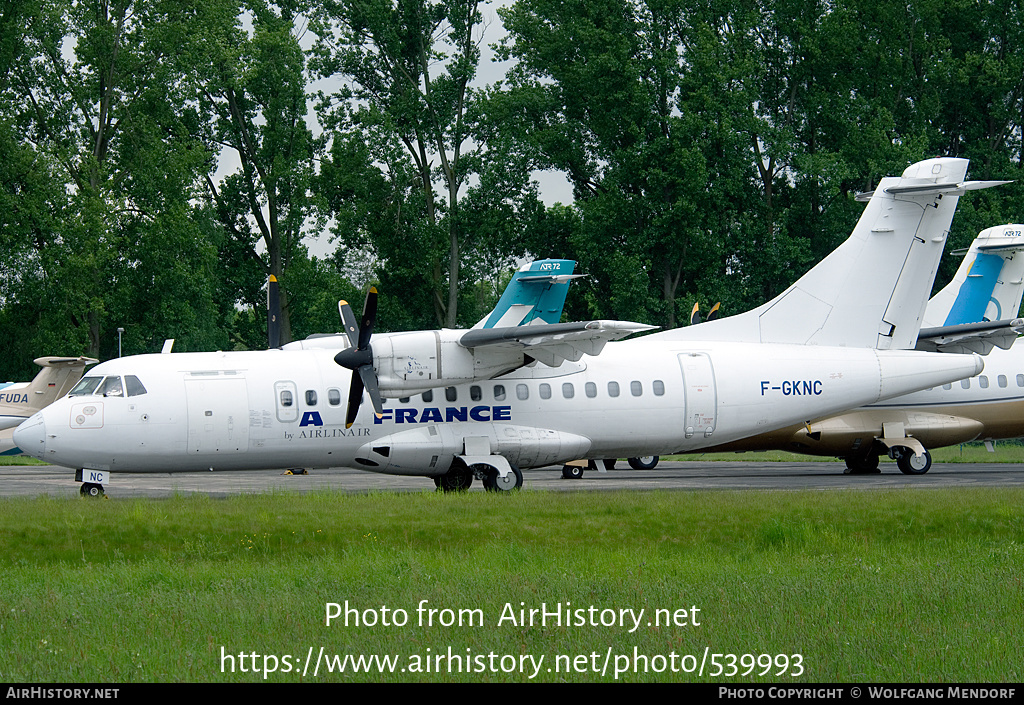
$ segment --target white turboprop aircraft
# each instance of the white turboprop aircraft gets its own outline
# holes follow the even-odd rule
[[[896,459],[898,468],[906,474],[924,474],[933,462],[927,448],[942,447],[979,439],[988,441],[1024,436],[1024,346],[1015,341],[1024,321],[1016,318],[1024,291],[1024,225],[1012,224],[985,229],[974,241],[952,281],[929,301],[917,349],[986,353],[984,373],[953,384],[949,383],[835,416],[793,426],[710,449],[716,451],[786,450],[813,455],[845,458],[848,473],[878,473],[880,455],[885,452]]]
[[[913,165],[900,177],[883,178],[849,240],[783,294],[759,309],[714,324],[753,325],[760,339],[747,342],[681,340],[671,331],[616,343],[606,343],[650,326],[610,321],[371,335],[377,298],[372,289],[359,326],[347,305],[341,306],[349,347],[339,352],[324,347],[323,339],[290,344],[279,350],[133,356],[102,363],[67,396],[19,426],[15,439],[26,452],[49,462],[79,469],[83,494],[101,494],[112,473],[350,466],[390,474],[429,476],[444,490],[463,489],[478,477],[490,491],[521,487],[521,470],[583,457],[600,458],[683,451],[716,445],[971,376],[983,370],[981,357],[912,351],[958,195],[993,183],[964,181],[966,160],[935,159]],[[840,345],[819,344],[821,339],[839,337]],[[366,395],[374,408],[359,407]],[[401,397],[385,407],[383,397]]]

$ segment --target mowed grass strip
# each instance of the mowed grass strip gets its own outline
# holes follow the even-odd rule
[[[8,682],[255,681],[516,681],[713,681],[710,662],[703,677],[690,672],[706,653],[737,654],[737,672],[725,680],[754,683],[804,681],[1020,681],[1024,550],[1023,490],[954,490],[854,492],[671,492],[468,494],[272,494],[216,500],[188,496],[169,500],[4,500],[0,505],[0,679]],[[394,668],[384,670],[299,673],[307,654],[323,648],[328,655],[393,655]],[[583,625],[529,616],[529,610],[590,609]],[[767,673],[758,665],[744,677],[743,653],[776,657]],[[325,625],[326,604],[347,602],[352,612]],[[799,653],[803,674],[791,677]],[[641,627],[629,621],[643,608]]]

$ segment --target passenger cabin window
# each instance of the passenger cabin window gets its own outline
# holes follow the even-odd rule
[[[595,398],[597,395],[597,385],[593,382],[587,382],[585,385],[585,393],[588,398]]]
[[[1017,386],[1020,387],[1024,387],[1024,374],[1017,374],[1016,377]]]
[[[997,378],[997,381],[1000,388],[1006,388],[1008,385],[1008,381],[1005,375],[1000,374]]]
[[[541,383],[539,389],[539,394],[542,399],[551,399],[551,389],[550,385],[546,383]]]
[[[567,382],[562,384],[562,389],[563,397],[567,399],[573,399],[575,393],[573,384]]]
[[[970,389],[970,379],[965,379],[961,381],[961,385],[963,389]]]
[[[328,402],[330,406],[340,406],[342,399],[341,390],[334,388],[328,390]]]
[[[291,391],[287,390],[282,390],[280,393],[280,402],[282,407],[290,407],[293,405],[294,401],[293,395]]]
[[[979,377],[979,386],[984,389],[989,387],[989,381],[987,376],[983,375]]]
[[[471,400],[475,402],[481,401],[483,396],[481,387],[476,385],[470,386],[470,392]]]
[[[610,381],[608,384],[608,393],[610,397],[618,397],[620,392],[618,383],[614,381]]]
[[[653,391],[656,396],[663,396],[665,393],[665,386],[663,381],[659,380],[655,380],[653,383]]]
[[[317,394],[315,390],[306,390],[305,395],[305,401],[307,406],[316,406],[318,399]]]
[[[496,401],[503,401],[506,397],[506,393],[504,385],[494,385],[494,397]]]
[[[453,402],[457,401],[457,389],[454,387],[445,387],[445,397],[448,402]]]
[[[643,392],[642,385],[640,381],[632,381],[630,385],[631,394],[636,397],[641,396]]]
[[[516,392],[518,400],[527,400],[529,397],[529,390],[526,384],[520,384],[522,383],[516,385]]]
[[[433,390],[426,390],[421,396],[424,403],[429,403],[433,401]]]

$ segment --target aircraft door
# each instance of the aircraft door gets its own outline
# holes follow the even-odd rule
[[[678,356],[683,378],[685,396],[684,429],[685,438],[696,436],[710,437],[714,432],[717,421],[717,396],[713,366],[709,355],[705,353],[685,353]]]
[[[244,378],[209,377],[201,379],[186,379],[185,385],[188,413],[188,453],[201,453],[233,454],[247,451],[249,442],[249,414],[247,388]]]

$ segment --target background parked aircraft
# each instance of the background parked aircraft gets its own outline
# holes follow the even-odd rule
[[[91,358],[41,357],[33,361],[43,368],[30,383],[9,383],[0,390],[0,455],[17,455],[22,453],[13,440],[13,429],[33,414],[69,392],[79,381],[88,365],[94,364],[98,361]]]
[[[924,320],[935,327],[923,330],[917,349],[986,353],[985,370],[979,375],[835,416],[798,425],[709,449],[715,451],[786,450],[805,454],[845,458],[848,472],[878,472],[880,454],[893,454],[901,471],[908,474],[927,473],[932,461],[928,449],[973,441],[1024,437],[1024,347],[1013,343],[1023,322],[1018,319],[1016,328],[1008,324],[1019,312],[1024,286],[1024,225],[1012,224],[983,230],[973,243],[952,281],[930,300]],[[993,322],[1003,317],[1002,326],[978,330],[966,324],[957,332],[950,325]],[[907,452],[911,448],[919,450],[919,454]]]

